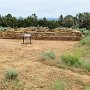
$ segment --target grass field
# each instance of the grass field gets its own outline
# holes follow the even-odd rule
[[[86,71],[82,70],[82,68],[79,68],[66,65],[60,59],[61,55],[65,53],[66,52],[74,51],[75,53],[77,47],[79,44],[79,42],[75,41],[52,41],[32,40],[32,44],[22,44],[22,40],[8,39],[0,39],[0,90],[90,90],[90,89],[88,89],[90,85],[90,73]],[[10,72],[12,73],[16,73],[18,74],[17,79],[11,80],[6,80],[5,76],[6,74],[7,69],[11,69],[9,68],[13,68],[18,72]],[[90,57],[88,53],[85,57],[86,58],[90,61]],[[44,55],[46,60],[42,60],[42,53],[44,59]],[[45,56],[49,55],[48,56],[48,57]],[[52,58],[53,56],[53,60]],[[83,56],[82,58],[84,58]]]

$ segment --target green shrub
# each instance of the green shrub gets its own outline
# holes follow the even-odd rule
[[[50,59],[54,60],[56,56],[54,52],[52,51],[46,51],[48,52],[43,52],[41,56],[42,60],[45,60]]]
[[[80,42],[81,45],[90,45],[90,35],[86,36],[88,37],[83,38]]]
[[[81,64],[80,60],[80,56],[75,54],[71,54],[67,53],[68,54],[63,54],[61,57],[62,61],[68,65],[75,65],[76,66]]]
[[[90,35],[90,31],[89,30],[85,30],[84,32],[85,36]]]
[[[17,71],[13,68],[7,70],[5,75],[6,79],[12,79],[10,80],[15,79],[16,79],[18,75]]]
[[[0,31],[4,32],[8,29],[10,29],[10,27],[4,27],[0,26]]]
[[[86,28],[81,28],[83,29],[79,29],[79,31],[84,32],[86,31]]]
[[[54,83],[53,86],[53,90],[68,90],[68,88],[66,84],[66,83],[58,81]]]

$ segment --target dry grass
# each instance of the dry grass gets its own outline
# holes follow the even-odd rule
[[[18,77],[22,82],[24,81],[26,85],[30,85],[32,88],[32,90],[53,90],[50,88],[50,84],[51,84],[58,80],[63,81],[67,81],[69,85],[70,89],[71,90],[83,90],[84,87],[81,85],[76,83],[76,78],[79,77],[84,80],[82,81],[87,84],[90,83],[90,76],[86,75],[81,75],[78,73],[73,72],[69,70],[62,69],[56,68],[58,67],[46,65],[41,62],[40,63],[39,57],[41,53],[41,52],[49,50],[51,50],[55,52],[57,56],[56,57],[60,56],[60,55],[66,51],[70,50],[76,46],[78,42],[66,41],[35,41],[33,40],[31,45],[29,44],[22,44],[22,40],[16,40],[4,39],[0,39],[0,82],[3,77],[4,79],[5,70],[8,68],[15,68],[18,72],[19,76]],[[9,90],[11,89],[6,89]]]

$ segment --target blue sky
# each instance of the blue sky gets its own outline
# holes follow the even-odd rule
[[[5,15],[9,13],[10,13],[15,16],[18,17],[20,16],[25,17],[29,16],[34,13],[36,13],[38,17],[56,17],[56,18],[60,16],[60,14],[63,14],[64,16],[69,14],[70,15],[74,15],[78,13],[86,12],[90,12],[90,0],[0,0],[0,13],[1,15]]]

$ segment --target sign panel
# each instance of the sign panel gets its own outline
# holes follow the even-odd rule
[[[31,34],[23,34],[23,37],[31,37]]]

